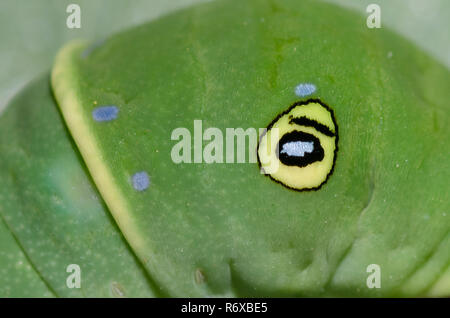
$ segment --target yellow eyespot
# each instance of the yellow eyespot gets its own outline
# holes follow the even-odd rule
[[[332,110],[318,99],[311,99],[304,102],[297,102],[284,112],[275,118],[261,137],[258,146],[258,160],[263,172],[268,175],[274,180],[289,188],[300,191],[307,190],[317,190],[324,184],[332,173],[337,154],[338,132],[336,121]]]

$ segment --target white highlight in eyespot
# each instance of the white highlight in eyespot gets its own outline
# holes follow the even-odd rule
[[[143,191],[148,188],[150,184],[150,180],[148,174],[144,171],[143,171],[135,173],[132,177],[132,180],[133,188],[138,191]]]
[[[314,84],[308,83],[302,83],[298,85],[297,85],[295,89],[295,94],[300,97],[304,97],[312,94],[316,91],[316,87]]]
[[[303,157],[305,153],[309,153],[313,152],[314,149],[313,142],[294,141],[296,142],[290,142],[283,144],[283,149],[279,152],[281,153],[285,153],[289,155],[290,156]]]

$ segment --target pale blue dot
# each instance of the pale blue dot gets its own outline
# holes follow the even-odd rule
[[[106,41],[106,39],[101,39],[97,41],[90,45],[81,53],[81,57],[84,59],[88,57],[94,51],[98,48],[102,46]]]
[[[312,153],[314,149],[314,147],[313,142],[296,141],[294,142],[289,142],[283,145],[283,150],[279,153],[285,153],[289,155],[290,156],[303,157],[305,153]]]
[[[117,118],[119,110],[116,106],[101,106],[96,108],[92,111],[92,115],[94,119],[95,120],[99,122],[105,122],[113,120]]]
[[[139,191],[143,191],[149,187],[150,183],[149,177],[147,173],[144,171],[143,171],[135,173],[132,177],[132,183],[135,190]]]
[[[295,94],[300,97],[302,97],[307,96],[312,94],[316,91],[316,87],[314,84],[308,83],[302,83],[295,87]]]

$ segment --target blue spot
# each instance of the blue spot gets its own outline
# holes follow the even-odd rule
[[[93,119],[99,122],[105,122],[113,120],[117,118],[119,110],[116,106],[103,106],[95,108],[92,112]]]
[[[89,46],[81,53],[81,57],[84,59],[85,59],[92,54],[92,52],[96,50],[98,48],[102,46],[106,41],[106,39],[102,39],[95,42]]]
[[[310,95],[316,91],[316,87],[314,84],[308,83],[300,83],[295,89],[295,94],[300,97],[302,97]]]
[[[147,173],[144,171],[143,171],[135,173],[132,177],[132,183],[135,190],[139,191],[143,191],[149,187],[150,183],[149,177]]]

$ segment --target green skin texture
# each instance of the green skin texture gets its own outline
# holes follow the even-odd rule
[[[0,234],[12,233],[7,246],[16,261],[23,258],[26,268],[9,269],[13,276],[26,271],[32,282],[20,281],[0,284],[0,295],[31,293],[22,286],[35,285],[34,296],[362,296],[450,296],[450,233],[449,166],[450,146],[449,71],[401,38],[384,29],[367,29],[364,18],[330,5],[305,1],[247,1],[227,0],[197,6],[112,37],[83,58],[84,45],[74,45],[59,56],[54,67],[62,72],[53,77],[54,101],[45,76],[17,97],[0,119],[0,214],[5,225]],[[172,131],[179,126],[193,130],[193,120],[203,119],[203,127],[263,128],[300,98],[294,95],[295,85],[311,81],[319,89],[309,97],[318,98],[333,109],[339,129],[339,149],[333,175],[319,191],[301,192],[290,190],[260,174],[257,164],[176,164],[171,161]],[[112,173],[114,188],[126,201],[126,216],[135,225],[130,229],[117,218],[117,208],[99,185],[98,178],[83,146],[87,142],[75,132],[79,127],[64,125],[59,110],[67,121],[72,116],[65,97],[71,93],[82,107],[83,127],[91,132],[104,166]],[[98,105],[116,105],[120,110],[117,120],[106,123],[94,122],[91,112]],[[74,263],[82,266],[82,289],[67,289],[65,266]],[[133,189],[129,178],[137,171],[147,171],[151,179],[151,186],[141,193]],[[369,289],[366,285],[368,264],[381,266],[381,289]],[[7,257],[0,254],[2,265]]]
[[[1,118],[0,139],[0,150],[2,154],[0,178],[2,182],[0,193],[0,209],[3,223],[1,235],[6,236],[6,232],[3,228],[9,228],[13,236],[12,242],[4,246],[10,249],[5,256],[25,254],[27,259],[22,260],[23,256],[15,261],[14,266],[22,261],[21,272],[26,265],[31,268],[27,270],[43,286],[39,286],[28,279],[11,283],[10,279],[21,279],[22,275],[17,272],[10,271],[0,276],[0,296],[22,297],[35,296],[89,297],[136,296],[151,297],[155,295],[149,278],[123,238],[91,180],[53,100],[47,75],[29,85],[11,104]],[[71,274],[66,272],[66,267],[70,264],[78,264],[81,268],[83,289],[69,289],[66,285],[66,278]],[[13,263],[2,260],[2,264]]]

